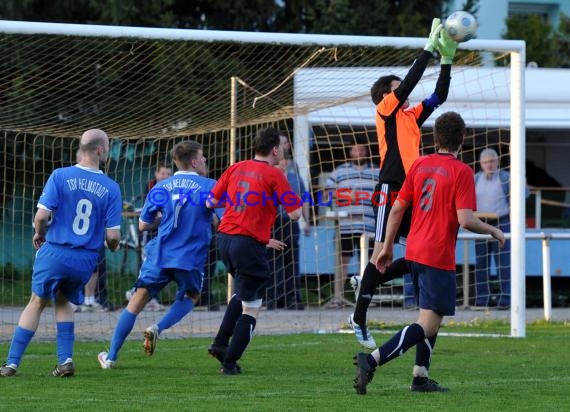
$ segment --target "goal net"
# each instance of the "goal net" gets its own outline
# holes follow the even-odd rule
[[[298,227],[285,226],[275,234],[294,238],[290,253],[269,253],[275,278],[268,290],[258,329],[262,333],[341,330],[356,298],[348,279],[361,273],[368,238],[355,238],[354,255],[343,260],[338,233],[347,220],[338,201],[326,202],[332,172],[350,161],[351,148],[358,143],[367,147],[366,162],[375,169],[380,164],[370,87],[379,76],[390,73],[403,77],[423,46],[426,39],[215,32],[204,31],[0,22],[0,47],[3,57],[0,63],[0,131],[2,138],[0,212],[0,287],[0,340],[8,340],[29,297],[34,254],[32,221],[37,201],[48,176],[56,168],[73,164],[81,132],[93,127],[103,128],[112,139],[107,173],[121,185],[124,203],[121,252],[107,253],[96,293],[98,301],[112,310],[100,312],[98,307],[84,308],[77,315],[78,338],[109,338],[144,255],[141,236],[137,230],[137,212],[142,206],[145,190],[159,163],[173,164],[168,153],[175,143],[190,138],[203,144],[211,177],[218,178],[230,163],[251,158],[251,140],[259,128],[271,125],[283,131],[291,142],[291,161],[305,190],[314,201],[309,220]],[[449,100],[423,125],[422,153],[434,152],[432,129],[434,118],[448,109],[460,112],[470,129],[460,158],[477,170],[479,153],[486,148],[496,149],[502,167],[513,172],[512,220],[520,219],[523,183],[520,179],[524,130],[521,114],[523,84],[517,71],[524,62],[524,48],[516,41],[492,42],[474,40],[463,45],[454,62]],[[198,308],[165,336],[212,336],[218,326],[228,297],[226,272],[212,244],[206,269],[206,288]],[[414,316],[414,305],[406,277],[379,287],[368,316],[371,321],[398,322],[403,313]],[[475,289],[473,239],[466,259],[458,242],[458,307],[472,305]],[[174,288],[168,288],[139,316],[134,335],[160,318],[174,298]],[[434,58],[410,99],[417,103],[433,92],[440,65]],[[524,333],[524,286],[513,278],[512,297],[518,316],[513,319],[512,334]],[[43,338],[55,335],[52,311],[47,310],[36,334]],[[524,274],[524,247],[520,247],[511,269]]]

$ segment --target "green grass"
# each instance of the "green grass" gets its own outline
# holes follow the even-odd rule
[[[126,341],[116,369],[101,370],[96,359],[97,352],[106,348],[104,343],[82,342],[76,344],[75,362],[77,368],[76,377],[67,379],[48,376],[55,363],[55,345],[51,343],[32,343],[15,378],[0,378],[1,406],[3,410],[82,410],[105,411],[134,410],[290,411],[307,410],[347,411],[351,410],[496,411],[526,411],[561,410],[568,407],[568,389],[570,381],[566,366],[570,363],[568,347],[569,324],[534,324],[528,326],[526,339],[442,336],[438,340],[431,370],[431,376],[452,390],[444,394],[411,394],[408,389],[414,357],[413,351],[378,369],[366,396],[356,396],[352,387],[354,372],[352,357],[359,349],[352,334],[319,335],[256,336],[241,362],[244,373],[240,376],[222,376],[218,374],[218,363],[206,355],[209,339],[161,340],[154,357],[148,358],[142,353],[140,341]],[[444,328],[444,332],[491,332],[496,326],[475,330],[470,324]],[[2,356],[8,350],[8,344],[1,344],[0,349]],[[376,332],[377,342],[390,336]]]

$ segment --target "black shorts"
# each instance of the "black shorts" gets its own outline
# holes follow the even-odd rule
[[[222,233],[218,233],[217,238],[217,246],[220,253],[220,256],[228,271],[234,278],[234,292],[239,300],[249,302],[261,299],[264,294],[266,289],[270,282],[270,273],[266,247],[265,245],[248,236],[238,235],[230,235]]]
[[[454,270],[448,270],[440,269],[414,262],[409,262],[410,269],[420,309],[429,309],[442,316],[452,316],[455,314],[456,294],[456,274]]]
[[[385,239],[387,222],[390,211],[399,191],[401,190],[401,185],[390,183],[379,182],[375,188],[375,197],[373,200],[373,206],[376,217],[375,241],[383,243]],[[397,243],[401,238],[406,238],[409,232],[411,221],[412,209],[411,204],[407,209],[404,215],[394,242]]]

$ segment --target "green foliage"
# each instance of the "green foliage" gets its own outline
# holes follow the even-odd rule
[[[0,306],[23,306],[28,302],[31,292],[31,273],[14,267],[11,263],[7,263],[0,269]]]
[[[429,31],[429,25],[433,17],[441,17],[446,1],[440,0],[372,0],[365,2],[354,0],[286,0],[279,2],[271,0],[114,0],[4,0],[0,5],[0,17],[7,19],[37,21],[141,26],[150,27],[171,27],[201,29],[262,31],[304,33],[317,33],[394,36],[426,36]]]
[[[526,57],[527,62],[533,61],[537,63],[539,67],[553,67],[570,68],[570,17],[561,13],[559,25],[557,29],[553,28],[550,24],[537,15],[518,15],[510,17],[506,20],[507,30],[503,36],[506,39],[521,39],[526,41]]]
[[[559,62],[558,67],[566,68],[570,68],[570,17],[563,14],[561,14],[560,19],[558,30],[555,34],[555,38],[557,45],[558,54]]]
[[[473,411],[510,410],[542,411],[561,410],[567,401],[569,351],[559,350],[554,356],[552,348],[565,347],[570,328],[568,324],[529,325],[527,338],[439,336],[429,375],[451,389],[449,393],[420,396],[409,391],[414,350],[378,369],[366,396],[357,396],[352,388],[355,369],[351,359],[359,349],[352,335],[344,334],[325,335],[255,336],[241,362],[243,375],[231,377],[219,376],[219,364],[206,354],[210,339],[160,340],[155,355],[149,358],[142,353],[140,337],[125,343],[116,369],[101,370],[96,359],[97,353],[107,347],[107,343],[77,343],[74,359],[77,370],[75,378],[62,379],[48,376],[54,365],[55,351],[53,343],[32,343],[15,378],[2,378],[2,405],[5,410],[32,410],[41,404],[43,410],[61,410],[63,404],[67,410],[95,411],[192,410],[217,411],[296,411],[303,410],[320,411],[375,410],[381,401],[382,410],[396,411],[441,410]],[[376,334],[380,342],[389,338],[390,334]],[[0,352],[6,353],[9,343],[0,344]],[[452,328],[451,332],[461,332],[461,328]]]
[[[557,67],[559,63],[559,58],[557,52],[557,44],[555,38],[553,29],[549,23],[537,15],[531,14],[527,15],[516,15],[506,19],[507,32],[502,37],[506,39],[522,39],[526,41],[526,50],[527,62],[533,61],[537,63],[539,67]]]

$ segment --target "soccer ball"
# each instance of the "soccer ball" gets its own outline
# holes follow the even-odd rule
[[[447,32],[452,39],[458,42],[464,42],[472,39],[475,35],[478,25],[474,16],[467,12],[463,11],[457,11],[453,13],[445,20],[444,27]]]

